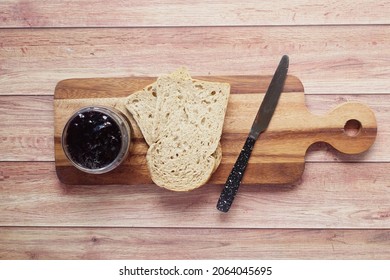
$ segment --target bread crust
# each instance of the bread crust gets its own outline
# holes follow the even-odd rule
[[[188,191],[199,187],[205,184],[218,167],[222,158],[222,151],[220,140],[230,89],[230,85],[226,83],[217,83],[201,81],[192,79],[185,68],[181,68],[168,75],[162,76],[154,83],[144,89],[129,96],[126,107],[133,116],[139,126],[149,146],[146,158],[152,180],[161,187],[175,191]],[[146,116],[145,108],[154,112]]]

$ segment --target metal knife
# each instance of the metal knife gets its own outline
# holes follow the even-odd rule
[[[256,116],[249,134],[243,147],[237,159],[229,176],[228,177],[217,204],[217,209],[223,212],[228,212],[232,204],[239,187],[245,171],[247,164],[255,143],[261,133],[266,130],[272,117],[283,89],[289,66],[289,57],[284,54],[277,68],[269,86],[259,109]]]

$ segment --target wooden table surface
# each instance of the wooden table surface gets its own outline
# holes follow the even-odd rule
[[[390,259],[390,1],[366,0],[322,1],[318,5],[309,0],[275,1],[163,1],[131,1],[67,0],[35,1],[2,0],[0,6],[0,259],[302,259]],[[290,56],[289,74],[298,76],[305,88],[307,106],[314,112],[320,114],[345,101],[360,101],[371,107],[377,116],[378,132],[376,142],[368,152],[353,156],[342,155],[328,145],[318,144],[309,149],[304,177],[296,184],[279,186],[242,186],[233,208],[227,215],[214,209],[222,186],[209,185],[189,193],[173,193],[154,186],[64,186],[57,180],[54,163],[54,140],[53,94],[56,82],[68,78],[145,76],[157,76],[174,70],[180,66],[187,66],[192,75],[271,75],[283,53]]]

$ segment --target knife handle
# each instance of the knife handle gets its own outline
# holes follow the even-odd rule
[[[219,198],[217,205],[217,210],[224,212],[228,212],[232,204],[239,187],[242,179],[252,151],[256,140],[250,137],[248,137],[233,167],[231,172],[228,177],[224,187]]]

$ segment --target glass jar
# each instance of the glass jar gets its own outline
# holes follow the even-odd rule
[[[127,157],[131,142],[131,127],[125,115],[117,109],[100,106],[83,107],[73,114],[67,122],[62,133],[62,147],[66,156],[75,167],[84,172],[94,174],[100,174],[108,172],[114,169],[122,163]]]

